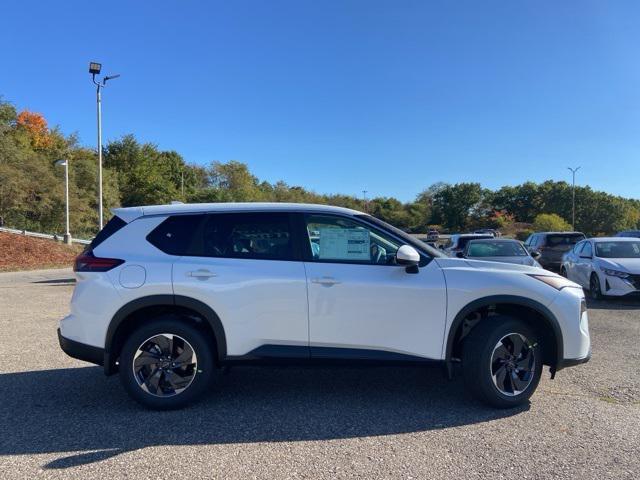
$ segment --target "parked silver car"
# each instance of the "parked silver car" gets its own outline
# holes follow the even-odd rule
[[[481,260],[532,266],[542,268],[535,258],[540,256],[537,252],[529,252],[520,241],[512,239],[481,239],[468,241],[464,251],[459,253],[457,256],[476,260]]]
[[[593,299],[599,299],[605,296],[622,296],[632,294],[640,294],[640,239],[627,237],[612,237],[608,238],[592,238],[577,243],[574,248],[564,255],[561,270],[562,275],[588,289]]]

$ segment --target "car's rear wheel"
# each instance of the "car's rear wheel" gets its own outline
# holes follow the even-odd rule
[[[180,408],[197,399],[203,393],[216,377],[217,373],[214,363],[213,349],[209,338],[205,334],[176,315],[165,315],[138,328],[127,338],[122,349],[119,360],[119,370],[122,383],[129,395],[144,406],[155,409],[169,409]]]
[[[542,370],[541,350],[536,333],[526,323],[510,317],[496,316],[483,321],[466,337],[463,349],[463,370],[466,384],[474,396],[485,403],[498,408],[511,408],[522,404],[527,401],[536,389],[540,379]]]
[[[603,298],[600,281],[596,273],[592,273],[590,278],[589,291],[590,297],[594,300],[600,300]]]

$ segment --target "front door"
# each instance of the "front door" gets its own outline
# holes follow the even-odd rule
[[[395,254],[402,241],[363,222],[347,217],[319,214],[305,215],[305,224],[308,243],[307,262],[305,262],[309,303],[309,334],[312,357],[400,359],[402,354],[435,359],[441,358],[446,312],[446,288],[443,274],[436,263],[425,257],[419,273],[408,273],[405,267],[395,264]]]

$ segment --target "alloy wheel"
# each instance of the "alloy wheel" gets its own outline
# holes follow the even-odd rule
[[[517,396],[526,390],[533,380],[536,364],[535,351],[534,346],[530,345],[526,337],[518,333],[509,333],[501,338],[494,347],[491,358],[490,369],[493,382],[498,391],[504,395],[509,396]]]
[[[189,387],[194,380],[197,370],[197,356],[191,344],[180,336],[168,333],[162,333],[149,338],[142,343],[135,352],[132,364],[134,377],[139,386],[149,394],[161,397],[168,397],[178,395]]]

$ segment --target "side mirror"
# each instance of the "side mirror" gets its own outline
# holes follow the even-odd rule
[[[459,258],[464,258],[464,251],[460,251],[456,252],[456,257]]]
[[[541,253],[537,251],[530,251],[530,255],[536,260],[540,258],[541,257]]]
[[[396,253],[396,263],[399,265],[406,266],[407,273],[418,273],[418,266],[420,262],[420,255],[413,246],[406,245],[402,245]]]

